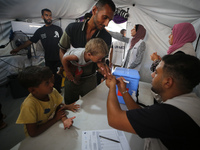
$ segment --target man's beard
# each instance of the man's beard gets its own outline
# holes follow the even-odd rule
[[[52,20],[48,21],[45,19],[44,20],[45,24],[46,24],[50,25],[52,22]]]
[[[160,92],[160,88],[159,90],[156,88],[152,86],[151,89],[151,90],[157,94]]]
[[[100,30],[104,29],[105,26],[101,28],[98,26],[98,23],[97,18],[94,17],[94,24],[96,28],[96,29]]]
[[[153,87],[152,85],[151,89],[154,93],[155,91]]]
[[[96,21],[96,18],[94,16],[93,22],[96,28],[97,30],[98,28]]]
[[[161,103],[162,99],[160,95],[156,93],[154,89],[152,87],[151,89],[151,93],[154,99],[159,103]]]

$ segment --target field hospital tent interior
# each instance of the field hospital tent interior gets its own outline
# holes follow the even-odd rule
[[[6,85],[9,81],[9,76],[17,73],[26,66],[35,65],[40,65],[44,63],[44,52],[40,42],[33,45],[27,49],[20,51],[18,55],[10,55],[11,50],[16,47],[15,39],[11,38],[13,32],[18,32],[27,40],[37,29],[45,24],[41,18],[41,10],[44,8],[48,8],[52,11],[53,23],[60,26],[64,30],[69,23],[77,21],[81,21],[85,13],[90,12],[97,1],[98,0],[30,0],[0,0],[0,74],[0,85]],[[173,25],[182,22],[188,22],[192,23],[195,29],[197,37],[193,44],[195,50],[198,58],[200,58],[200,5],[200,0],[113,0],[116,5],[117,9],[115,13],[115,16],[106,28],[111,31],[119,32],[122,28],[126,28],[127,32],[127,37],[131,37],[130,32],[135,24],[141,24],[146,28],[147,32],[145,39],[146,47],[144,57],[142,63],[140,75],[141,75],[140,81],[150,85],[151,81],[151,75],[150,66],[152,62],[149,57],[153,52],[157,52],[161,56],[167,54],[168,47],[170,46],[168,42],[168,36],[170,35]],[[197,86],[195,91],[199,97],[200,95],[200,86]],[[119,16],[122,18],[120,22]]]
[[[36,65],[42,63],[43,54],[43,50],[39,42],[35,45],[32,46],[32,56],[29,60],[25,53],[29,50],[20,51],[22,55],[10,56],[10,51],[16,47],[14,43],[15,39],[5,46],[9,41],[9,37],[11,36],[11,31],[21,31],[29,37],[32,36],[36,29],[43,25],[43,21],[41,18],[41,9],[48,8],[52,11],[54,22],[54,24],[61,26],[63,31],[69,23],[75,21],[84,16],[84,13],[91,12],[92,6],[97,2],[94,0],[84,0],[80,1],[76,0],[60,0],[55,2],[54,0],[32,1],[28,0],[12,1],[0,0],[0,45],[4,45],[5,47],[0,49],[0,84],[6,83],[7,78],[10,74],[14,74],[24,67],[31,65]],[[199,58],[200,58],[199,38],[200,28],[200,1],[198,0],[157,0],[114,0],[117,8],[116,15],[120,15],[125,18],[125,21],[115,23],[115,17],[107,28],[109,30],[119,32],[121,27],[122,28],[126,27],[127,31],[127,36],[130,37],[130,31],[134,25],[138,23],[143,25],[147,29],[147,34],[145,38],[146,48],[141,71],[141,81],[151,82],[151,77],[149,68],[151,63],[150,56],[153,52],[157,52],[161,56],[165,55],[169,46],[168,37],[174,24],[185,22],[191,22],[195,28],[197,35],[197,39],[192,43],[195,49]]]

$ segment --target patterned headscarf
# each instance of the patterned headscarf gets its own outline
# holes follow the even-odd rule
[[[144,39],[144,38],[146,34],[146,29],[141,25],[139,24],[134,26],[136,26],[136,33],[132,39],[131,41],[130,48],[131,50],[132,48],[140,39]]]
[[[196,37],[196,33],[194,28],[192,24],[190,23],[178,23],[180,24],[175,24],[173,27],[172,31],[173,39],[173,43],[169,48],[167,52],[169,54],[170,54],[184,45],[184,44],[189,43],[193,43],[191,42],[195,41]]]

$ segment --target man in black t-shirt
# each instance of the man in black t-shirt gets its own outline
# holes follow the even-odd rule
[[[137,134],[142,138],[145,138],[145,149],[162,150],[170,149],[171,150],[184,150],[195,149],[199,147],[200,135],[200,98],[195,95],[192,91],[195,86],[199,84],[200,80],[200,60],[193,56],[182,53],[178,53],[173,55],[165,55],[159,65],[157,66],[155,71],[152,75],[152,90],[161,96],[162,102],[148,107],[142,108],[135,102],[127,91],[125,83],[123,81],[123,76],[116,80],[114,76],[110,76],[106,81],[107,86],[110,88],[107,101],[107,113],[109,125],[117,129]],[[124,100],[129,110],[125,111],[121,110],[116,94],[116,83],[119,90],[122,94]]]
[[[12,50],[12,51],[9,53],[14,54],[23,49],[27,47],[33,43],[37,43],[40,40],[44,49],[44,51],[45,65],[49,67],[52,71],[53,72],[55,81],[54,86],[58,91],[59,92],[61,92],[61,84],[62,78],[57,73],[57,68],[61,66],[61,64],[59,54],[59,48],[58,44],[63,32],[61,28],[58,26],[52,24],[52,12],[48,9],[44,9],[41,11],[43,20],[44,20],[45,24],[44,26],[36,30],[36,31],[32,37],[22,45],[17,48]]]

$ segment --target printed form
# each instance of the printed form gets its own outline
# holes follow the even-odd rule
[[[108,129],[104,130],[96,130],[86,131],[82,131],[82,150],[131,150],[131,149],[123,131],[121,131],[114,129]]]

